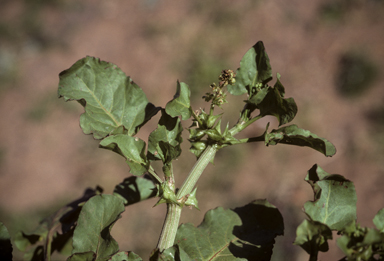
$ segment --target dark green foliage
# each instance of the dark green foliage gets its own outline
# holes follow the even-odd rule
[[[284,228],[283,219],[279,211],[275,207],[265,200],[259,200],[233,210],[225,210],[221,207],[207,212],[202,223],[197,228],[190,224],[185,224],[181,225],[178,231],[175,243],[188,254],[190,260],[268,260],[271,258],[274,239],[277,235],[283,235]]]
[[[82,208],[82,204],[95,195],[102,192],[101,188],[97,187],[95,190],[91,189],[87,189],[82,197],[70,203],[42,221],[34,231],[30,232],[19,232],[14,239],[14,243],[19,250],[25,252],[24,259],[27,260],[40,260],[55,251],[65,254],[68,252],[68,245],[71,245],[73,233],[80,212]],[[50,253],[47,252],[49,247]]]
[[[92,134],[94,138],[99,140],[100,147],[114,151],[124,157],[133,175],[116,186],[113,195],[102,194],[100,189],[90,190],[80,199],[64,207],[46,219],[32,233],[19,233],[14,240],[15,245],[25,253],[24,260],[50,260],[51,254],[56,251],[67,256],[69,261],[102,261],[143,260],[133,252],[121,250],[111,234],[112,227],[117,222],[125,208],[131,205],[156,196],[160,198],[157,204],[166,203],[167,214],[157,247],[153,251],[151,260],[271,260],[275,238],[284,233],[283,217],[277,208],[265,200],[255,200],[247,205],[230,210],[219,207],[207,212],[202,223],[197,227],[189,223],[178,226],[182,208],[186,206],[198,208],[197,190],[196,183],[209,163],[213,161],[217,151],[228,146],[254,142],[264,142],[265,146],[283,144],[313,148],[326,156],[333,156],[336,152],[334,145],[327,140],[295,125],[280,126],[292,122],[298,111],[294,98],[285,98],[285,89],[278,73],[274,86],[267,85],[272,79],[272,68],[263,42],[258,42],[243,56],[238,71],[222,70],[217,83],[210,84],[211,90],[202,98],[209,103],[209,110],[193,110],[191,103],[191,91],[187,84],[177,82],[176,94],[163,108],[157,107],[148,101],[143,90],[121,71],[116,65],[91,57],[82,58],[70,68],[60,73],[59,96],[67,100],[77,100],[86,110],[80,117],[80,125],[85,134]],[[295,244],[301,246],[310,256],[310,260],[316,260],[319,251],[328,251],[328,240],[332,239],[332,229],[343,235],[338,240],[338,244],[349,259],[373,260],[373,255],[382,255],[384,238],[383,209],[373,218],[377,229],[367,229],[356,226],[356,197],[354,184],[340,175],[330,175],[315,164],[305,179],[311,186],[314,192],[314,199],[305,203],[304,210],[308,218],[297,229]],[[183,122],[192,118],[192,125],[188,128],[191,150],[198,159],[180,188],[176,188],[176,176],[172,166],[181,153]],[[216,108],[227,102],[226,88],[231,95],[246,95],[237,123],[222,123],[222,113],[214,113]],[[239,139],[235,136],[256,121],[268,115],[276,117],[280,127],[268,132],[269,122],[261,136]],[[161,115],[156,128],[149,134],[147,142],[135,136],[143,125],[161,110]],[[1,246],[8,258],[11,247],[6,227],[0,226]],[[160,161],[163,178],[159,177],[155,169],[154,161]],[[357,68],[347,69],[343,73],[349,73]],[[223,184],[216,181],[213,186]],[[229,175],[221,175],[221,180]]]

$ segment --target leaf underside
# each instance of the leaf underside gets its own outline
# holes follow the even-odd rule
[[[331,174],[324,175],[325,171],[315,164],[308,173],[306,180],[313,188],[315,196],[314,201],[309,201],[305,203],[304,208],[305,213],[313,220],[323,223],[333,230],[341,230],[349,223],[356,220],[356,205],[357,199],[354,184],[340,175]],[[321,175],[316,175],[318,171]]]

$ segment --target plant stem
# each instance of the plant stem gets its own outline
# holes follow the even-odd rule
[[[181,214],[182,206],[172,203],[167,203],[167,213],[157,247],[160,252],[174,245],[176,234]],[[209,162],[213,159],[215,154],[217,150],[217,145],[209,145],[200,156],[188,175],[187,179],[184,182],[177,194],[177,199],[179,199],[190,193],[191,193],[203,171],[208,166]]]
[[[238,133],[256,121],[264,117],[265,116],[259,115],[245,122],[241,122],[237,124],[230,130],[229,131],[232,136],[236,135]]]
[[[45,257],[45,259],[46,261],[50,261],[51,259],[51,243],[52,245],[50,232],[49,230],[47,237],[46,242]]]
[[[315,251],[310,253],[309,261],[317,261],[318,260],[317,256],[318,258],[318,251]]]
[[[214,156],[217,151],[217,146],[215,145],[209,145],[200,156],[199,158],[188,175],[188,176],[179,190],[177,194],[177,198],[179,199],[190,193],[193,189],[196,184],[202,173],[209,163],[214,157]]]
[[[161,184],[163,181],[161,179],[156,173],[152,167],[151,165],[149,169],[148,168],[148,173],[152,175],[152,177],[154,177],[156,179],[159,184]]]
[[[167,212],[166,216],[160,237],[158,243],[157,248],[161,251],[173,246],[174,244],[175,239],[178,227],[181,214],[182,206],[176,205],[178,204],[168,203],[167,206]]]
[[[259,142],[265,141],[264,135],[260,135],[262,136],[248,138],[240,139],[236,142],[236,141],[231,142],[231,144],[229,145],[228,143],[228,146],[233,145],[244,144],[244,143]],[[227,145],[226,144],[224,145],[223,146],[223,147]]]

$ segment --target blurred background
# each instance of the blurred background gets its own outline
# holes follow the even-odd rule
[[[174,96],[177,80],[186,82],[192,90],[192,105],[195,110],[209,107],[201,98],[223,69],[236,69],[244,53],[259,40],[263,41],[270,59],[274,75],[278,72],[286,89],[286,97],[294,97],[299,109],[293,123],[331,141],[337,147],[337,154],[330,159],[309,148],[299,148],[282,145],[266,147],[260,143],[237,146],[220,151],[198,183],[198,195],[200,211],[185,209],[181,221],[199,224],[207,210],[220,206],[231,208],[244,205],[257,198],[266,198],[282,212],[285,224],[285,236],[277,238],[273,260],[308,260],[308,255],[300,247],[292,246],[296,228],[305,217],[301,209],[305,202],[314,198],[311,188],[304,180],[307,171],[316,163],[329,173],[342,175],[355,182],[358,200],[357,204],[358,222],[365,226],[373,227],[372,218],[384,205],[384,95],[383,77],[384,59],[384,0],[323,0],[303,1],[295,0],[189,1],[57,0],[0,0],[0,156],[0,220],[6,225],[12,236],[21,230],[28,232],[34,229],[40,220],[62,206],[81,196],[86,188],[101,185],[106,193],[112,193],[115,185],[131,174],[123,157],[106,150],[98,149],[98,142],[83,134],[79,126],[79,117],[83,109],[77,102],[66,103],[57,97],[58,74],[86,55],[94,56],[116,64],[142,88],[151,102],[158,106],[163,106]],[[166,210],[165,204],[152,209],[156,198],[127,208],[111,232],[123,250],[132,250],[146,260],[157,242]],[[188,150],[187,131],[185,131],[182,157],[174,164],[178,186],[196,160]],[[234,124],[242,107],[242,97],[234,97],[223,108],[229,111],[223,120]],[[270,121],[271,129],[277,127],[277,119],[267,117],[250,127],[242,136],[259,136],[265,129],[265,125]],[[344,256],[333,242],[329,253],[320,255],[321,260],[337,260]],[[138,137],[145,139],[156,126],[155,122],[146,126],[139,132]],[[22,256],[16,249],[16,260]]]

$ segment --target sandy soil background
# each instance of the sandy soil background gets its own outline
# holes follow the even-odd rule
[[[279,72],[286,89],[286,97],[294,97],[299,109],[294,123],[330,140],[337,147],[337,154],[329,159],[310,149],[281,146],[266,147],[262,144],[252,144],[226,149],[218,153],[215,166],[211,165],[198,183],[200,211],[185,210],[181,222],[200,223],[206,211],[219,205],[228,208],[244,205],[256,198],[266,198],[282,212],[286,228],[284,237],[278,237],[273,260],[308,260],[306,253],[292,244],[297,226],[305,217],[301,210],[304,203],[313,198],[310,186],[302,180],[315,162],[328,172],[341,174],[355,182],[358,199],[358,222],[365,226],[373,226],[372,219],[379,209],[384,207],[384,88],[383,84],[384,52],[384,2],[379,0],[247,1],[121,1],[86,0],[82,1],[44,0],[40,1],[2,0],[0,4],[0,156],[0,217],[13,235],[20,230],[30,231],[42,218],[61,206],[81,196],[85,188],[101,185],[107,194],[113,191],[114,186],[131,174],[123,158],[109,151],[98,149],[98,142],[83,134],[78,123],[82,109],[80,105],[57,99],[58,74],[86,55],[91,55],[116,64],[140,86],[144,89],[150,101],[158,106],[164,106],[174,95],[177,79],[188,83],[192,90],[194,109],[206,106],[200,98],[224,68],[236,69],[242,56],[257,41],[262,40],[266,46],[274,73]],[[165,206],[151,208],[157,200],[153,199],[127,209],[112,231],[121,249],[134,251],[146,259],[157,242],[165,212]],[[185,142],[183,148],[185,152],[175,166],[179,185],[194,161]],[[278,125],[274,118],[267,118],[259,122],[243,135],[252,135],[263,131],[268,121],[274,128]],[[331,243],[331,251],[320,256],[320,260],[338,260],[344,255]],[[242,106],[241,99],[233,99],[240,103],[229,113],[228,120],[233,122]],[[139,137],[146,138],[156,125],[150,124],[140,131]]]

